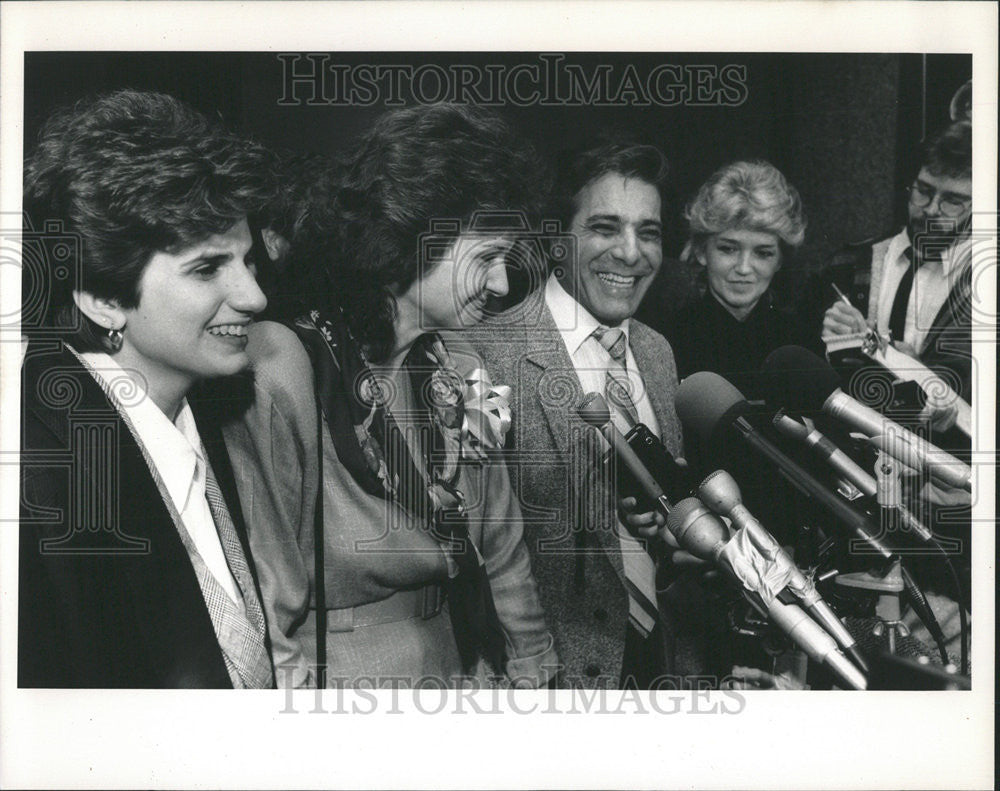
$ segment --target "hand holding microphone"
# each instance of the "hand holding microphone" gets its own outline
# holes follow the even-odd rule
[[[660,510],[637,513],[638,503],[637,498],[629,496],[618,500],[618,515],[621,522],[633,533],[644,538],[652,538],[661,533],[666,524],[666,517]],[[664,530],[663,535],[672,539],[669,533]]]
[[[577,410],[578,415],[588,424],[598,429],[605,438],[618,458],[626,467],[638,484],[643,495],[657,506],[653,512],[635,513],[639,501],[634,497],[625,497],[618,501],[619,517],[625,526],[643,538],[661,537],[671,548],[677,548],[677,542],[665,528],[666,518],[671,506],[659,483],[611,421],[610,410],[603,396],[598,393],[589,393]],[[683,562],[691,559],[682,554],[674,553],[673,562]]]

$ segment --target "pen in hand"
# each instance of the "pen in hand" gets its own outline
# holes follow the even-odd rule
[[[859,310],[855,308],[849,299],[838,287],[834,282],[829,284],[836,294],[838,299],[827,313],[824,323],[824,334],[839,335],[846,335],[863,334],[867,331],[868,327],[863,316]],[[846,306],[847,312],[836,306],[841,303]]]
[[[849,299],[838,287],[835,283],[831,283],[831,287],[835,292],[840,300],[850,307],[854,307],[853,306]]]

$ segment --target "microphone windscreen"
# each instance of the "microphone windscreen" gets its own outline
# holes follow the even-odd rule
[[[675,394],[675,407],[682,424],[685,436],[694,436],[702,443],[711,443],[714,431],[719,423],[733,408],[745,403],[745,399],[740,391],[723,377],[713,372],[702,371],[690,375],[681,382]]]
[[[789,345],[778,348],[767,357],[762,366],[765,400],[769,408],[774,411],[783,408],[796,414],[820,412],[826,399],[841,386],[840,376],[827,362],[812,352],[800,346]]]
[[[577,408],[578,415],[586,422],[593,427],[600,428],[607,424],[611,419],[610,411],[606,401],[600,393],[592,392],[586,395],[583,402]]]
[[[667,527],[681,547],[696,557],[705,560],[711,560],[716,547],[728,541],[728,535],[724,524],[696,497],[690,497],[682,500],[675,505],[668,516]]]

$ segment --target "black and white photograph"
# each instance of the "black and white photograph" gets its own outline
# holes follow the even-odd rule
[[[985,788],[993,786],[997,172],[997,3],[648,3],[2,3],[1,534],[0,779],[6,787]]]

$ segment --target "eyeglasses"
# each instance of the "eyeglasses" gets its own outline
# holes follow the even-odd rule
[[[938,205],[940,213],[947,217],[957,217],[966,212],[971,204],[971,196],[962,196],[947,192],[939,192],[931,186],[918,181],[910,186],[908,192],[910,201],[915,207],[922,208],[931,204],[937,195],[939,198]]]

